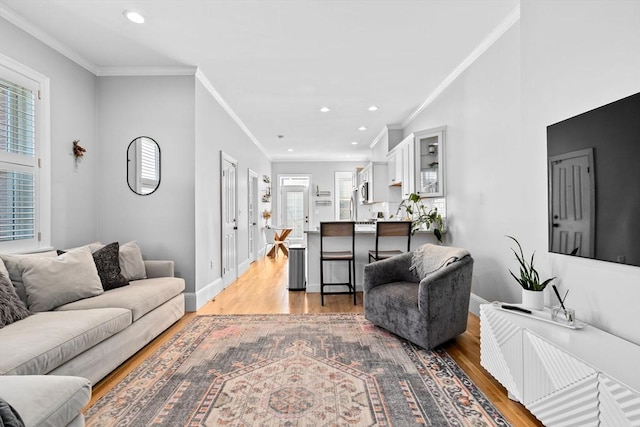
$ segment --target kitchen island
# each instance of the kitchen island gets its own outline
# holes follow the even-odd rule
[[[369,263],[368,252],[375,249],[376,224],[356,224],[355,237],[355,280],[357,291],[362,291],[364,266]],[[306,292],[320,292],[320,233],[319,228],[305,230],[306,242],[306,267],[307,281]],[[326,282],[344,282],[348,280],[347,262],[325,262],[324,273]],[[411,238],[411,250],[415,249],[426,243],[438,243],[432,231],[426,231],[418,230]],[[398,237],[386,237],[380,239],[380,250],[387,249],[393,249],[406,250],[406,238]],[[325,238],[325,250],[334,250],[340,248],[350,247],[349,238]],[[346,286],[335,287],[335,291],[347,290]],[[325,288],[326,292],[334,289]]]

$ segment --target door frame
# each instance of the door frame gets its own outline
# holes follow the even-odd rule
[[[277,218],[280,218],[280,222],[282,222],[283,209],[282,192],[282,188],[281,183],[283,178],[289,177],[296,178],[308,178],[307,197],[307,213],[306,227],[313,223],[313,211],[311,207],[311,190],[313,183],[312,174],[286,173],[278,173],[277,176],[277,183],[276,181],[277,191],[275,192],[277,195]]]
[[[258,173],[249,168],[248,171],[248,191],[247,220],[247,227],[248,231],[247,236],[247,240],[249,255],[251,262],[257,261],[259,257],[258,253],[259,223],[258,184]],[[253,237],[253,252],[251,244],[252,235]],[[253,211],[252,213],[251,206],[253,206]]]
[[[238,190],[238,161],[234,158],[221,150],[220,153],[220,190],[221,246],[221,276],[223,283],[224,288],[232,282],[237,279],[238,275]],[[226,264],[224,258],[226,253],[225,240],[225,210],[227,203],[225,198],[224,177],[224,170],[225,162],[229,162],[235,169],[235,179],[233,185],[233,192],[234,202],[233,213],[235,223],[234,230],[234,243],[235,247],[234,254],[235,265],[233,267],[234,272],[231,276],[227,276],[225,269]]]

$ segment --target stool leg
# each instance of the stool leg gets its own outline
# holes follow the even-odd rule
[[[320,277],[321,297],[321,305],[324,306],[324,289],[323,270],[323,261],[321,258],[320,263]]]
[[[356,284],[355,265],[355,257],[352,261],[353,277],[353,294],[354,304],[355,306],[357,302],[356,299]]]

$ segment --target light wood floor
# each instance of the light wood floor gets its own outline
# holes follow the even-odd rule
[[[249,270],[196,313],[188,313],[179,321],[104,379],[94,386],[92,399],[89,406],[103,396],[121,380],[168,340],[196,315],[219,314],[262,314],[285,313],[295,314],[310,313],[362,313],[362,295],[358,294],[358,304],[354,306],[351,296],[345,295],[333,295],[325,296],[325,306],[321,306],[319,293],[307,293],[299,291],[287,291],[287,262],[285,257],[275,259],[265,258],[253,263]],[[480,364],[480,332],[479,317],[469,313],[468,331],[443,346],[446,350],[473,381],[514,426],[543,426],[523,406],[508,399],[505,390]]]

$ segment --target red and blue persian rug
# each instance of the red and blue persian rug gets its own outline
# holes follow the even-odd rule
[[[87,426],[281,426],[285,427],[362,426],[508,426],[507,421],[444,350],[427,351],[373,325],[360,314],[330,314],[326,315],[229,315],[197,316],[163,346],[85,412]]]

